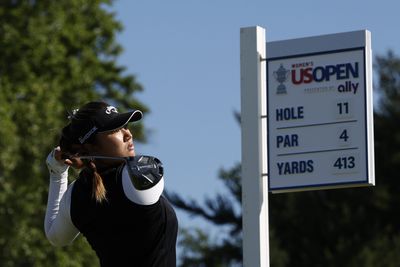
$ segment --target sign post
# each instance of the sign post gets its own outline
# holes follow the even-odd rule
[[[243,255],[243,262],[245,267],[269,267],[268,192],[286,192],[374,185],[374,157],[371,34],[367,30],[272,42],[266,42],[265,29],[258,27],[241,28],[240,39],[241,90],[242,168]]]
[[[259,27],[241,28],[240,41],[241,87],[241,112],[242,156],[242,202],[243,224],[243,265],[249,267],[269,267],[269,244],[268,211],[268,188],[267,184],[268,180],[264,176],[267,170],[266,147],[266,100],[266,76],[265,61],[261,61],[265,58],[265,30]]]

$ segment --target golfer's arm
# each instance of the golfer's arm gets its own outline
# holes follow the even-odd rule
[[[70,244],[77,236],[79,232],[73,224],[71,220],[70,213],[71,194],[73,186],[73,182],[68,188],[68,167],[62,165],[56,162],[52,153],[51,152],[46,162],[48,166],[50,174],[50,179],[48,199],[44,223],[44,225],[46,236],[51,243],[56,246],[62,246]]]

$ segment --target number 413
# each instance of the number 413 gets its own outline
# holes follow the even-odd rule
[[[355,167],[355,157],[353,156],[349,156],[347,157],[341,157],[337,158],[333,166],[339,169],[351,169]]]

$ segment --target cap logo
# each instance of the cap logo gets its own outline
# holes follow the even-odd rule
[[[91,130],[88,131],[85,135],[78,138],[81,144],[83,144],[94,132],[98,129],[95,125]]]
[[[114,113],[118,113],[117,109],[115,107],[111,106],[107,106],[106,109],[105,113],[106,112],[108,114]]]

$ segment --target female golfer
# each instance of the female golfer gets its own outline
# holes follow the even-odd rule
[[[130,166],[124,158],[136,159],[132,135],[126,125],[142,118],[142,112],[137,110],[119,114],[116,108],[103,102],[89,102],[71,115],[69,124],[62,129],[59,146],[50,153],[46,161],[50,174],[50,183],[47,208],[45,218],[45,232],[48,239],[55,247],[70,244],[81,232],[98,256],[101,266],[163,266],[167,267],[176,266],[176,256],[177,220],[174,210],[162,195],[164,184],[163,175],[154,175],[150,180],[148,176],[132,175],[132,169],[139,173],[141,169]],[[68,170],[70,166],[81,170],[77,179],[68,186]],[[151,157],[138,158],[150,162]]]

